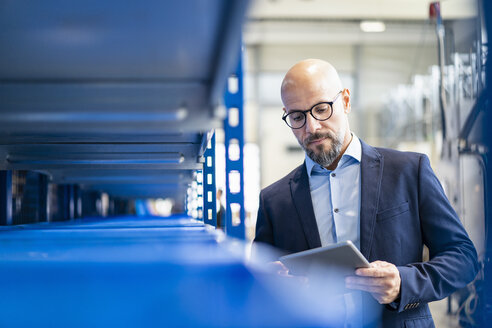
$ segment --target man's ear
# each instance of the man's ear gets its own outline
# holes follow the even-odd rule
[[[344,89],[342,93],[342,100],[344,108],[344,111],[347,115],[351,110],[350,93],[349,89]]]

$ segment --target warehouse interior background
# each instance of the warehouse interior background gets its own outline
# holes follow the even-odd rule
[[[245,203],[247,214],[246,228],[248,239],[254,238],[259,191],[287,174],[304,160],[304,153],[291,132],[281,119],[283,105],[280,98],[280,85],[286,71],[295,63],[305,58],[319,58],[329,61],[337,68],[345,87],[351,90],[353,109],[349,117],[352,130],[362,139],[372,145],[424,153],[429,156],[433,167],[449,195],[480,255],[484,255],[485,249],[483,181],[479,162],[471,156],[447,160],[442,158],[443,143],[439,119],[439,68],[437,39],[435,23],[429,18],[429,1],[374,1],[260,0],[252,3],[244,28],[245,76],[245,163]],[[478,1],[441,1],[441,11],[444,20],[448,22],[448,83],[450,103],[459,114],[454,131],[463,124],[474,103],[480,86],[473,86],[472,66],[476,64],[477,39],[480,35],[477,27]],[[447,305],[445,300],[431,308],[441,327],[459,327],[458,319],[446,317]],[[365,21],[384,23],[384,31],[363,31],[360,24]],[[218,184],[225,188],[225,178],[218,173]],[[217,163],[224,157],[223,150],[218,152]]]
[[[147,319],[146,325],[239,326],[231,307],[245,305],[250,289],[230,276],[242,277],[260,291],[251,302],[261,300],[264,285],[258,276],[245,274],[242,265],[221,253],[225,249],[235,254],[248,254],[254,235],[260,190],[286,175],[304,161],[304,152],[283,120],[279,86],[288,68],[304,58],[319,58],[333,63],[352,96],[351,128],[358,137],[372,145],[428,154],[434,169],[476,248],[483,266],[487,260],[486,166],[487,146],[475,140],[489,140],[473,123],[480,106],[484,107],[485,66],[488,53],[485,0],[440,0],[444,33],[443,46],[439,51],[438,22],[430,16],[430,0],[256,0],[232,5],[224,1],[189,1],[179,5],[150,3],[158,9],[168,12],[169,30],[176,26],[176,35],[164,36],[164,41],[177,46],[166,57],[171,64],[152,72],[152,66],[168,48],[151,48],[148,62],[119,73],[118,68],[131,61],[146,62],[145,46],[158,39],[161,21],[149,14],[138,16],[142,8],[134,2],[127,8],[113,0],[107,7],[79,2],[72,8],[52,2],[36,9],[22,1],[22,5],[0,4],[0,48],[7,49],[0,57],[0,145],[2,188],[10,182],[10,190],[1,193],[4,230],[0,230],[0,259],[6,261],[0,275],[15,282],[6,293],[14,296],[19,289],[38,303],[55,283],[45,267],[36,279],[42,258],[59,263],[74,261],[74,267],[60,269],[70,278],[84,271],[76,257],[83,253],[81,263],[97,263],[121,250],[109,248],[107,239],[76,233],[74,239],[93,245],[90,252],[69,240],[69,231],[89,217],[89,225],[98,226],[98,217],[130,215],[146,217],[141,223],[119,223],[124,230],[139,224],[148,228],[157,224],[147,217],[183,215],[194,221],[173,221],[171,229],[191,229],[200,241],[228,240],[216,249],[207,244],[203,253],[187,246],[171,246],[178,255],[157,260],[150,254],[161,246],[137,245],[141,238],[123,234],[117,240],[132,241],[121,246],[129,258],[116,256],[129,276],[109,286],[100,305],[107,306],[122,285],[139,273],[131,267],[143,253],[149,262],[186,263],[168,274],[170,267],[158,267],[170,285],[159,285],[158,290],[170,289],[169,298],[184,293],[183,301],[191,302],[193,316],[168,299],[165,303],[166,315],[174,315],[172,321]],[[486,295],[487,289],[477,282],[471,291],[430,304],[436,327],[479,327],[492,312],[485,296],[478,302],[480,291]],[[117,47],[108,51],[97,39],[87,52],[100,50],[101,56],[90,57],[97,65],[85,59],[83,50],[72,63],[63,47],[93,42],[92,30],[79,29],[78,22],[64,21],[56,34],[49,35],[53,48],[34,47],[48,29],[35,32],[56,20],[56,13],[84,11],[96,10],[101,16],[81,16],[108,34]],[[205,305],[208,291],[196,292],[196,272],[186,267],[199,258],[210,267],[233,263],[229,271],[221,270],[224,286],[239,294],[230,303],[225,292],[213,300],[222,307],[223,320],[204,321],[211,309]],[[221,81],[234,70],[238,52],[242,58],[242,71],[236,73],[244,102],[236,120],[244,128],[238,142],[229,143],[227,121],[234,120],[226,113],[230,106],[222,99]],[[33,311],[44,327],[48,327],[52,316],[18,298],[11,304],[0,302],[0,325],[26,327],[33,323],[27,319],[15,321],[24,305]],[[70,309],[51,324],[56,327],[99,325],[73,309],[95,299],[88,292],[82,298],[70,300]],[[76,226],[59,226],[66,234],[51,245],[49,233],[40,237],[46,242],[33,241],[22,230],[52,229],[67,220]],[[267,321],[265,325],[290,327],[316,325],[316,321],[304,321],[313,311],[305,308],[289,322]],[[215,214],[222,205],[228,217],[213,237],[199,236],[200,223],[216,226]],[[163,87],[172,100],[164,101],[151,88],[133,89],[133,83],[176,82],[178,86]],[[206,189],[207,143],[213,147],[214,179],[209,196]],[[110,22],[125,32],[124,36],[100,23],[113,5],[124,15]],[[151,96],[150,105],[180,107],[169,115],[150,108],[141,113],[130,106],[145,106],[145,96]],[[186,27],[187,20],[202,16],[206,18],[197,22],[203,34],[216,32],[210,39],[193,36],[193,27]],[[96,283],[89,279],[92,288],[102,288],[116,270],[109,268]],[[166,230],[165,237],[180,245],[192,238]],[[127,35],[134,41],[154,26],[156,33],[144,38],[133,48],[125,44]],[[193,121],[182,125],[180,117],[190,104],[212,110],[187,110]],[[79,82],[108,84],[95,91],[76,89]],[[440,78],[444,84],[447,120],[442,123]],[[89,309],[109,323],[117,308],[104,315],[95,303]],[[275,295],[271,313],[283,313],[287,307]],[[122,308],[131,309],[134,294],[127,294],[118,301]],[[32,115],[29,108],[34,102],[52,116]],[[66,117],[57,105],[80,101]],[[245,308],[252,315],[265,316],[260,303]],[[227,45],[198,51],[204,41],[215,45],[215,37]],[[227,156],[242,160],[241,166],[228,171]],[[63,295],[78,282],[74,278],[55,291]],[[143,312],[117,322],[133,324],[142,319]],[[132,104],[118,112],[108,107],[126,100]],[[128,89],[112,91],[112,83],[129,82]],[[138,26],[135,33],[127,32],[127,18]],[[265,322],[248,319],[243,326],[260,326]],[[72,89],[49,89],[60,83],[76,86]],[[191,281],[193,286],[180,291],[176,286]],[[212,81],[205,89],[192,84],[196,82]],[[203,280],[213,279],[213,271],[204,271]],[[57,305],[63,302],[52,294],[47,299]],[[31,85],[42,82],[45,89],[35,90]],[[150,292],[143,288],[139,295],[148,299]],[[215,19],[223,24],[224,31],[211,23]],[[151,17],[152,24],[140,23],[143,17]],[[225,191],[215,203],[217,189]],[[91,268],[82,279],[98,272]],[[57,93],[54,108],[49,96]],[[80,100],[93,95],[94,103]],[[36,10],[46,15],[37,21]],[[150,236],[161,243],[159,233]],[[70,252],[59,251],[64,244]],[[150,281],[160,281],[156,273]],[[37,288],[47,280],[46,288]]]
[[[353,110],[349,117],[352,129],[358,136],[372,145],[425,153],[430,157],[434,168],[439,164],[442,141],[439,129],[437,94],[438,55],[435,25],[429,18],[429,1],[365,1],[345,1],[341,3],[311,0],[301,1],[280,0],[276,1],[260,0],[252,3],[244,28],[245,84],[245,153],[247,164],[245,168],[245,203],[248,213],[252,218],[249,227],[254,227],[259,191],[284,176],[304,160],[304,153],[291,132],[281,119],[283,105],[280,99],[280,84],[286,71],[295,63],[306,58],[319,58],[329,61],[337,68],[345,87],[351,90]],[[449,64],[459,70],[463,66],[470,70],[470,56],[474,56],[477,39],[476,20],[478,14],[477,3],[473,1],[443,1],[441,5],[443,18],[453,21],[452,36],[453,50]],[[360,29],[360,22],[365,21],[383,21],[386,29],[381,32],[365,32]],[[217,185],[225,188],[225,177],[219,175],[222,170],[218,167]],[[450,83],[464,83],[452,75],[458,71],[449,73]],[[223,161],[223,150],[218,150],[217,161]],[[469,110],[472,104],[460,104]],[[467,110],[462,108],[462,117],[466,116]],[[217,131],[218,138],[220,144],[221,131]]]

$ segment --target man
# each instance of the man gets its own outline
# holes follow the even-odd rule
[[[279,181],[261,191],[255,242],[267,243],[291,253],[327,245],[350,239],[371,263],[371,268],[357,269],[354,275],[346,279],[346,288],[363,291],[362,309],[376,305],[381,312],[381,322],[384,327],[432,327],[433,323],[427,303],[441,299],[472,281],[478,271],[477,256],[473,245],[446,197],[425,155],[371,147],[360,140],[350,131],[348,117],[351,107],[349,90],[343,88],[335,68],[326,62],[312,58],[298,63],[287,72],[281,87],[281,95],[284,106],[284,119],[307,154],[305,162]],[[430,260],[424,263],[422,259],[423,244],[429,248]],[[370,313],[363,314],[362,322],[368,325]]]
[[[225,210],[224,206],[222,204],[222,200],[221,202],[223,191],[220,187],[216,193],[216,199],[217,217],[216,228],[224,229]]]

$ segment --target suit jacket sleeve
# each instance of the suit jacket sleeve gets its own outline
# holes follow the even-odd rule
[[[461,288],[474,279],[478,270],[477,255],[474,247],[455,212],[451,206],[437,178],[431,168],[427,156],[423,155],[420,159],[417,181],[418,185],[418,213],[420,217],[423,241],[429,249],[430,260],[426,262],[414,263],[398,267],[401,278],[401,298],[398,307],[398,311],[403,311],[410,305],[430,302],[444,298],[457,289]]]
[[[272,226],[271,222],[265,210],[264,198],[264,194],[263,190],[260,194],[259,206],[257,218],[255,242],[260,242],[267,243],[271,245],[274,245]]]

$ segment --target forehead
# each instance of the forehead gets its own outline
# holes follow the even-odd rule
[[[286,109],[307,109],[318,103],[332,100],[334,92],[327,86],[322,83],[311,83],[307,84],[303,84],[302,86],[297,86],[288,90],[284,97],[284,105]]]

